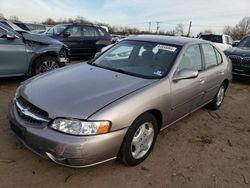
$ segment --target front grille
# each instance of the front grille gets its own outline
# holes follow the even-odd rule
[[[242,57],[234,55],[229,56],[230,60],[231,58],[232,64],[233,65],[240,66],[242,61]]]
[[[240,66],[250,68],[250,57],[244,57],[233,55],[229,56],[230,60],[231,58],[232,64],[232,65],[236,66]]]
[[[250,57],[244,57],[242,61],[242,66],[249,68],[250,68]]]
[[[28,123],[31,124],[37,124],[39,125],[45,122],[45,121],[41,120],[43,119],[48,120],[48,116],[49,116],[47,112],[43,110],[32,104],[22,97],[21,96],[16,99],[16,103],[17,111],[19,116],[23,121]],[[21,110],[24,109],[31,115],[25,115],[25,113]],[[17,105],[18,102],[19,106]],[[19,108],[21,107],[22,109]],[[38,117],[40,118],[35,118]]]

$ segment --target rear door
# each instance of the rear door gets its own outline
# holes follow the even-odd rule
[[[224,78],[225,70],[223,70],[222,61],[222,56],[219,51],[210,44],[201,44],[202,53],[205,65],[204,75],[205,85],[204,83],[205,94],[203,99],[203,103],[206,103],[214,98],[218,91],[219,87],[222,83]]]
[[[92,26],[83,25],[82,27],[83,33],[84,39],[83,37],[82,44],[82,45],[84,49],[84,53],[91,56],[94,56],[97,51],[96,52],[97,42],[98,42],[100,37],[98,32],[96,28]]]
[[[22,75],[27,73],[28,72],[29,64],[27,61],[27,55],[25,45],[23,42],[22,38],[19,38],[21,37],[17,35],[15,39],[7,39],[6,34],[7,36],[7,30],[3,29],[5,28],[0,27],[0,76],[17,75]]]
[[[64,38],[62,33],[62,39],[60,41],[66,44],[70,49],[70,55],[73,56],[79,56],[83,54],[84,52],[84,47],[82,45],[83,36],[82,34],[82,30],[81,26],[77,25],[72,25],[68,27],[64,32],[66,32],[70,33],[70,36]]]
[[[180,118],[187,114],[198,107],[201,103],[204,93],[204,83],[202,71],[203,67],[202,64],[202,60],[201,53],[199,45],[193,45],[189,47],[188,47],[181,60],[175,72],[181,71],[183,69],[187,68],[197,70],[201,73],[196,77],[197,78],[178,80],[180,81],[171,81],[171,114],[170,116],[171,122],[175,121]]]

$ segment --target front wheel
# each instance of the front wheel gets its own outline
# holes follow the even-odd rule
[[[208,108],[212,110],[217,110],[222,104],[225,96],[226,86],[224,82],[220,87],[216,95],[212,101],[207,105]]]
[[[119,158],[122,162],[130,166],[133,166],[138,164],[144,161],[148,156],[153,148],[158,133],[158,129],[157,122],[155,118],[152,114],[148,113],[145,113],[136,119],[132,125],[129,129],[124,139],[121,149],[120,148]]]
[[[60,63],[57,59],[56,57],[50,56],[43,56],[45,57],[41,57],[37,59],[33,67],[32,74],[35,75],[49,71],[60,67]]]

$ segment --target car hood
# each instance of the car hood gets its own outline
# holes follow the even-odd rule
[[[115,72],[90,65],[81,63],[77,65],[73,65],[69,67],[65,67],[60,70],[52,71],[36,77],[25,82],[21,88],[19,94],[31,103],[49,113],[49,118],[63,117],[85,119],[85,120],[99,110],[113,102],[133,92],[157,81],[158,80],[140,78]]]
[[[52,38],[45,35],[34,34],[28,33],[23,33],[22,35],[25,40],[33,41],[36,42],[48,45],[51,44],[55,44],[62,45],[64,44],[59,41],[55,39],[52,39]]]
[[[227,55],[227,56],[232,55],[247,56],[250,57],[250,48],[242,47],[235,47],[228,49],[223,52]]]

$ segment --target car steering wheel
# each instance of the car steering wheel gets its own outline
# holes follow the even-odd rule
[[[156,69],[157,68],[160,70],[164,70],[162,71],[166,72],[166,68],[163,66],[159,64],[154,64],[149,67],[151,67]]]

